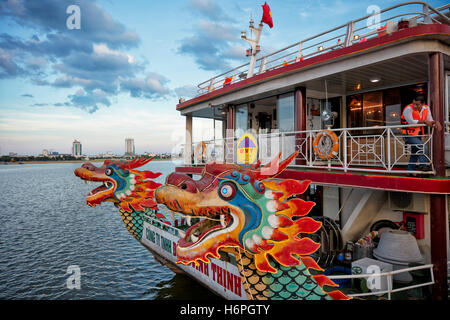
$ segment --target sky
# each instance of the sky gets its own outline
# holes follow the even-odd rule
[[[70,154],[74,138],[82,142],[84,154],[91,155],[108,152],[123,154],[125,150],[125,138],[134,138],[136,153],[153,152],[170,152],[175,145],[184,141],[185,119],[175,108],[179,97],[190,98],[195,96],[197,84],[249,60],[245,56],[246,43],[240,39],[240,31],[247,29],[250,15],[258,23],[261,18],[263,1],[257,0],[173,0],[167,1],[145,0],[0,0],[0,155],[6,155],[12,152],[24,155],[38,155],[45,149]],[[269,0],[274,24],[273,28],[264,27],[260,42],[263,52],[271,52],[359,17],[365,16],[369,7],[375,4],[382,9],[401,2],[390,0],[300,0]],[[203,139],[201,129],[212,129],[211,121],[194,119],[194,141]],[[80,13],[79,26],[74,19],[76,11],[67,9],[76,4]],[[447,1],[433,0],[428,3],[435,7],[443,6]]]

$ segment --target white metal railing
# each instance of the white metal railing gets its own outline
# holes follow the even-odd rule
[[[254,135],[258,143],[258,154],[257,159],[266,164],[281,152],[284,159],[296,151],[300,152],[291,165],[293,167],[310,168],[332,170],[375,172],[418,173],[433,173],[432,144],[434,128],[429,134],[417,135],[423,143],[415,145],[408,144],[405,138],[412,137],[401,133],[401,129],[412,127],[422,127],[426,125],[401,125],[397,126],[386,126],[351,128],[329,129],[336,135],[339,146],[337,153],[327,160],[322,160],[314,150],[314,143],[319,140],[318,135],[324,130],[314,130],[287,132],[263,133]],[[197,142],[184,148],[185,152],[190,149],[191,159],[186,159],[185,164],[189,165],[193,164],[198,165],[213,161],[232,163],[237,162],[236,149],[239,137],[231,136],[225,139]],[[423,155],[425,162],[415,162],[419,166],[429,166],[424,170],[418,170],[410,171],[405,167],[409,164],[411,155],[418,157]]]
[[[170,233],[178,237],[183,237],[185,236],[185,232],[171,225],[166,224],[165,221],[152,217],[147,214],[144,214],[144,220],[148,222],[150,224],[162,230]]]
[[[433,268],[433,264],[428,264],[426,265],[413,267],[387,272],[367,274],[345,275],[334,275],[327,276],[330,280],[345,279],[362,279],[360,278],[368,279],[366,278],[373,279],[373,277],[385,277],[387,284],[387,290],[374,290],[370,292],[362,293],[348,294],[348,296],[355,297],[361,297],[375,295],[379,296],[382,295],[387,294],[389,300],[391,300],[393,293],[404,291],[426,286],[432,285],[435,283],[434,278]],[[399,274],[423,269],[429,269],[430,273],[430,281],[426,282],[398,288],[394,289],[393,286],[393,276]],[[382,280],[379,281],[382,282]]]
[[[267,71],[279,68],[289,64],[313,57],[330,51],[349,46],[362,41],[397,31],[398,20],[403,19],[408,21],[410,27],[420,24],[442,23],[437,18],[441,19],[443,23],[450,24],[450,19],[442,13],[450,8],[449,4],[435,9],[425,2],[419,1],[411,1],[398,4],[379,11],[380,21],[374,19],[374,14],[370,14],[337,27],[308,38],[276,51],[257,59],[253,75],[261,74]],[[225,78],[233,78],[229,84],[237,82],[247,78],[250,63],[245,63],[203,82],[198,85],[198,96],[223,87],[225,83]],[[399,12],[400,8],[409,10],[406,12]],[[369,19],[373,19],[373,23]]]

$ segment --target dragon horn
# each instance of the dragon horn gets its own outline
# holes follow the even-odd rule
[[[272,161],[255,172],[255,179],[260,180],[260,179],[264,179],[273,178],[283,171],[293,160],[298,154],[298,151],[296,151],[287,158],[284,160],[280,162],[279,161],[281,157],[281,151]]]
[[[137,158],[132,160],[123,166],[124,169],[134,169],[142,166],[153,160],[154,157],[150,158],[146,158],[142,157],[141,158]]]

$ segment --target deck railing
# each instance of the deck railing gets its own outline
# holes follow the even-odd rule
[[[364,293],[358,293],[348,294],[349,296],[354,297],[364,297],[376,295],[377,296],[381,296],[387,294],[387,299],[390,300],[392,299],[392,294],[395,293],[432,285],[435,283],[434,278],[433,268],[433,264],[426,264],[428,265],[417,266],[393,271],[387,272],[383,272],[375,274],[342,275],[328,276],[331,280],[354,279],[372,279],[375,277],[379,277],[380,283],[385,282],[387,286],[386,290],[382,290],[376,289],[372,291]],[[394,289],[393,282],[393,276],[403,273],[420,270],[425,270],[423,269],[428,269],[430,274],[430,281],[410,285],[397,288]]]
[[[365,41],[368,39],[392,33],[398,30],[398,22],[402,19],[408,21],[408,27],[411,27],[422,24],[441,23],[450,24],[450,19],[442,13],[450,9],[450,4],[435,9],[425,2],[419,1],[411,1],[398,4],[382,10],[374,14],[370,14],[337,27],[308,38],[276,51],[257,59],[253,75],[261,74],[267,71],[283,67],[289,64],[307,59],[331,51]],[[247,78],[250,63],[246,63],[222,73],[199,84],[197,94],[201,95],[221,88],[225,85],[241,81]],[[226,78],[231,78],[231,83],[229,80],[225,83]],[[400,12],[403,8],[407,12]]]
[[[410,136],[402,134],[402,129],[413,127],[421,127],[425,125],[401,125],[399,126],[385,126],[350,128],[329,129],[337,138],[339,147],[334,154],[330,154],[330,159],[322,159],[316,151],[321,149],[320,144],[315,149],[315,142],[320,141],[318,136],[324,130],[314,130],[287,132],[278,132],[254,134],[258,144],[257,160],[261,160],[263,164],[268,162],[282,152],[282,160],[298,150],[298,155],[291,165],[293,167],[332,170],[397,173],[433,173],[432,143],[433,139],[433,128],[429,134],[417,135],[423,143],[413,145],[406,143],[405,138]],[[200,141],[184,147],[186,165],[199,165],[214,161],[233,163],[237,163],[237,145],[240,135],[233,136],[229,135],[227,138],[218,140]],[[424,162],[416,162],[417,166],[426,166],[429,168],[408,171],[407,167],[411,156],[420,156],[424,154]],[[322,149],[329,150],[326,145]]]

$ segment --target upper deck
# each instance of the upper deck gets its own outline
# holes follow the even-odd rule
[[[427,173],[429,178],[446,175],[444,138],[448,138],[448,152],[450,157],[449,85],[450,65],[450,4],[436,9],[423,2],[415,1],[396,5],[380,11],[380,20],[376,23],[369,23],[371,16],[365,16],[304,40],[255,60],[254,69],[247,63],[216,76],[198,85],[198,96],[177,104],[177,110],[186,117],[187,138],[185,148],[185,162],[187,166],[200,165],[208,161],[236,161],[236,144],[241,134],[250,131],[255,135],[259,145],[258,158],[264,163],[281,152],[283,159],[297,150],[298,156],[285,175],[311,180],[324,184],[376,188],[383,184],[382,189],[423,192],[435,188],[435,193],[448,193],[448,183],[421,188],[406,178],[412,173]],[[445,134],[435,129],[424,132],[420,137],[422,141],[418,151],[407,144],[402,129],[400,117],[403,109],[419,93],[426,97],[434,118],[445,126]],[[212,119],[222,122],[222,137],[206,140],[192,141],[192,121],[195,117]],[[315,151],[315,144],[321,132],[327,128],[335,134],[339,148],[330,159],[321,159]],[[425,151],[426,158],[425,167],[408,170],[409,159]],[[178,168],[184,172],[196,173],[197,168]],[[334,118],[330,121],[323,118],[325,112]]]

